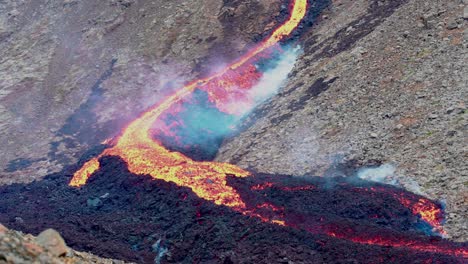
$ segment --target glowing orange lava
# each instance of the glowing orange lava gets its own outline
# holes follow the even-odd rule
[[[411,209],[412,213],[416,215],[420,215],[422,220],[426,221],[428,223],[440,233],[445,234],[447,233],[443,230],[442,223],[442,210],[435,205],[434,203],[429,200],[421,198],[416,202],[411,201],[402,197],[396,197],[404,206]]]
[[[443,222],[443,213],[442,209],[431,200],[417,197],[408,193],[404,195],[398,192],[392,191],[379,187],[372,187],[368,189],[366,188],[356,188],[357,191],[368,191],[388,193],[398,200],[402,205],[411,210],[414,215],[418,215],[423,220],[432,226],[434,230],[440,234],[445,235],[446,233],[442,226]]]
[[[160,104],[151,108],[134,121],[130,123],[117,140],[115,145],[107,149],[97,157],[85,163],[81,169],[76,172],[70,183],[71,186],[80,186],[85,184],[87,180],[99,167],[99,158],[103,156],[119,156],[127,163],[129,171],[136,174],[148,174],[154,178],[176,183],[180,186],[188,187],[200,197],[220,205],[224,205],[238,209],[245,208],[245,204],[235,190],[226,184],[226,175],[234,175],[238,177],[247,177],[249,173],[231,164],[211,162],[196,162],[178,152],[172,152],[163,147],[160,142],[154,140],[150,132],[152,126],[165,111],[198,88],[208,91],[211,100],[217,104],[222,105],[224,96],[221,88],[233,86],[224,84],[235,82],[237,87],[243,89],[253,85],[254,81],[244,78],[245,74],[257,77],[254,70],[249,62],[259,54],[275,45],[282,39],[290,34],[298,25],[306,13],[307,5],[307,0],[295,0],[288,20],[274,31],[272,35],[237,61],[212,76],[191,82],[167,98]],[[223,109],[228,112],[236,111],[231,109]]]
[[[262,75],[253,64],[248,64],[250,65],[243,66],[234,71],[230,71],[220,77],[214,79],[201,89],[205,90],[208,94],[210,102],[214,103],[219,110],[229,114],[234,114],[239,115],[243,113],[245,109],[254,104],[254,101],[248,97],[246,92],[256,84],[257,84]]]

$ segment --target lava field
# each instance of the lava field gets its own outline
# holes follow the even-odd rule
[[[78,250],[89,251],[102,256],[146,263],[152,262],[161,251],[167,248],[168,252],[162,255],[163,263],[286,263],[290,261],[297,263],[465,263],[467,255],[467,244],[450,242],[438,236],[428,235],[429,225],[397,199],[394,194],[410,199],[413,203],[426,198],[389,186],[367,182],[354,178],[297,177],[259,174],[246,178],[228,177],[228,184],[238,191],[249,209],[270,219],[283,220],[284,224],[269,223],[255,216],[243,214],[225,206],[219,206],[200,198],[187,188],[168,182],[130,173],[120,158],[106,157],[101,159],[102,168],[91,177],[88,184],[79,189],[67,185],[76,167],[70,168],[64,172],[49,176],[45,180],[28,184],[17,184],[1,187],[0,221],[10,227],[35,234],[48,227],[54,228],[61,232],[69,245]]]

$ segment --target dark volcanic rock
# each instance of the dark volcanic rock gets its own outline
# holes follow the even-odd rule
[[[368,183],[361,181],[350,181],[344,178],[328,179],[317,177],[307,179],[276,175],[259,175],[247,178],[229,178],[229,184],[239,191],[249,208],[253,208],[265,202],[285,208],[286,222],[297,225],[299,229],[261,222],[258,218],[246,216],[223,206],[217,206],[194,195],[190,189],[160,180],[154,180],[146,176],[131,175],[117,157],[101,158],[102,168],[91,177],[88,184],[79,189],[68,187],[69,173],[56,174],[30,184],[14,184],[0,188],[0,222],[6,223],[10,227],[37,234],[46,227],[51,227],[59,231],[71,247],[92,252],[98,255],[151,264],[163,247],[168,250],[161,258],[163,263],[282,263],[290,261],[297,263],[340,263],[354,259],[360,263],[410,263],[432,259],[444,263],[455,263],[460,260],[448,255],[415,251],[403,248],[394,248],[357,244],[347,240],[336,239],[323,234],[321,230],[337,232],[350,228],[361,234],[383,234],[393,237],[411,238],[428,243],[458,247],[438,238],[428,237],[419,229],[420,220],[385,192],[372,194],[372,200],[366,192],[360,192],[355,189],[371,187]],[[105,197],[99,210],[87,206],[88,197]],[[254,186],[274,181],[275,186],[261,190],[254,190]],[[24,224],[18,224],[13,220],[17,216],[24,218]],[[370,213],[378,215],[381,219],[369,217]],[[309,189],[296,188],[309,185]],[[301,229],[306,227],[310,232]]]

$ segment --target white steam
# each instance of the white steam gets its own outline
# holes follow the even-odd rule
[[[301,50],[300,46],[292,48],[286,48],[279,58],[276,66],[264,72],[258,83],[246,92],[245,96],[249,99],[243,102],[239,102],[238,100],[232,100],[229,104],[228,108],[237,110],[236,112],[240,114],[240,117],[244,116],[250,112],[255,107],[272,96],[276,94],[285,83],[289,74],[293,69]]]
[[[424,193],[418,183],[410,178],[401,176],[396,173],[396,167],[391,164],[385,164],[378,167],[372,168],[366,168],[360,169],[357,173],[357,177],[362,178],[360,179],[376,182],[393,185],[395,186],[404,188],[414,193],[420,194],[424,194]]]
[[[299,55],[300,47],[287,49],[282,55],[277,66],[276,67],[265,72],[261,78],[258,84],[253,87],[249,91],[249,96],[254,99],[255,103],[257,104],[262,102],[278,92],[279,88],[284,84],[287,79],[288,75],[293,69],[298,56]]]
[[[388,184],[397,185],[398,185],[398,182],[395,177],[396,167],[390,164],[385,164],[375,168],[368,168],[360,169],[357,173],[357,177],[358,177],[365,180],[384,183]]]

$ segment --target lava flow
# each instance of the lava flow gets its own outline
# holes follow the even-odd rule
[[[307,0],[295,0],[289,19],[273,32],[271,36],[238,60],[212,76],[191,82],[167,98],[160,104],[151,108],[130,124],[122,133],[113,147],[107,149],[99,156],[87,162],[74,176],[70,183],[71,186],[80,186],[86,183],[87,179],[99,168],[99,158],[103,156],[119,156],[127,163],[130,171],[136,174],[148,174],[155,178],[173,182],[181,186],[189,187],[200,197],[214,202],[219,205],[224,205],[240,209],[245,208],[245,204],[240,198],[237,192],[226,184],[226,175],[228,174],[244,177],[250,174],[246,171],[231,164],[211,162],[196,162],[180,153],[168,151],[160,142],[155,141],[150,131],[154,123],[172,106],[179,102],[198,88],[212,92],[213,96],[211,98],[218,105],[222,104],[224,97],[218,93],[219,88],[236,86],[245,89],[252,87],[254,81],[246,81],[243,77],[243,73],[252,71],[252,65],[259,54],[274,46],[296,28],[306,13],[307,7]]]
[[[254,103],[243,91],[250,90],[259,80],[262,74],[255,68],[255,63],[287,36],[297,27],[306,14],[308,4],[306,0],[293,0],[289,19],[277,28],[272,35],[245,55],[215,74],[189,83],[168,97],[161,103],[152,107],[128,125],[114,142],[112,146],[106,149],[98,156],[88,161],[73,176],[70,185],[76,187],[84,185],[92,174],[98,170],[100,166],[99,159],[105,156],[118,156],[126,163],[129,171],[134,174],[143,175],[149,175],[156,179],[172,182],[180,186],[188,187],[198,196],[219,205],[227,206],[246,215],[257,217],[266,222],[309,230],[294,222],[285,216],[285,208],[268,203],[264,203],[253,206],[248,206],[237,190],[227,184],[227,176],[244,177],[250,176],[249,172],[231,164],[214,162],[203,162],[195,161],[181,153],[168,150],[160,141],[155,138],[159,132],[154,126],[164,115],[173,110],[196,90],[205,91],[208,95],[209,101],[216,106],[219,110],[228,114],[238,114],[243,111],[237,106],[250,105]],[[385,246],[406,247],[410,249],[421,251],[439,252],[443,254],[468,255],[466,250],[451,251],[450,249],[436,247],[426,242],[403,242],[381,237],[371,237],[367,239],[363,236],[357,237],[351,233],[313,230],[313,233],[319,233],[364,244],[373,244]],[[285,191],[299,191],[314,190],[313,186],[287,188]],[[269,189],[273,184],[254,187],[251,191]],[[430,220],[431,216],[422,215],[425,220]]]
[[[442,235],[446,235],[446,233],[442,226],[443,222],[443,212],[441,206],[436,204],[430,200],[418,197],[414,195],[408,193],[398,192],[394,190],[391,191],[380,187],[373,187],[369,188],[356,188],[355,191],[364,191],[374,193],[387,193],[392,196],[397,200],[404,206],[410,209],[413,214],[418,216],[432,227],[434,231]]]

